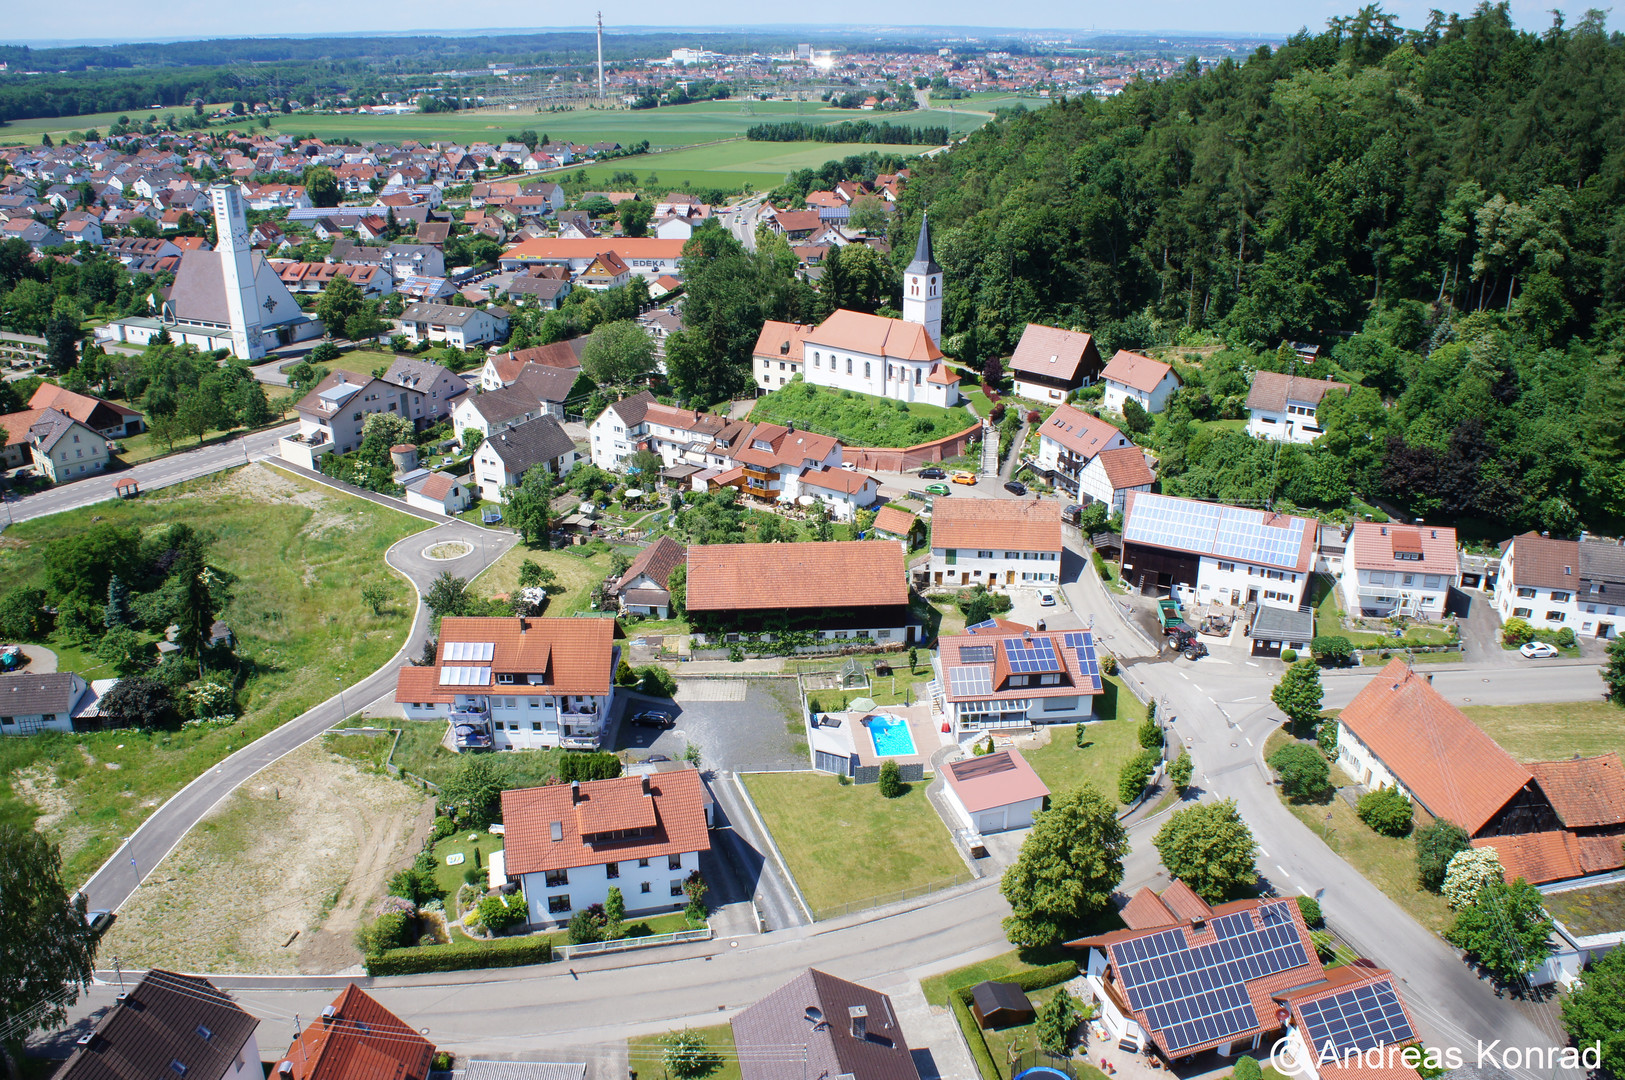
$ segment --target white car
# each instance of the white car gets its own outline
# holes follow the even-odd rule
[[[1046,590],[1039,593],[1039,600],[1040,606],[1054,606],[1056,602],[1053,592]]]
[[[1521,646],[1519,651],[1524,656],[1530,658],[1550,658],[1558,655],[1559,651],[1556,647],[1546,642],[1532,641]]]
[[[851,462],[844,462],[839,466],[843,471],[853,472],[857,471],[857,467],[855,463]]]

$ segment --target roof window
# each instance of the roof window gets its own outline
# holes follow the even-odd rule
[[[212,1040],[213,1034],[209,1028],[200,1024],[196,1029],[196,1034],[206,1042]]]

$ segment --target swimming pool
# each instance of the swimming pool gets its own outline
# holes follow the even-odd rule
[[[900,717],[881,714],[870,717],[867,724],[876,754],[881,757],[914,755],[917,751],[907,721]]]

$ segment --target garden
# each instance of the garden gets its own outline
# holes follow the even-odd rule
[[[1323,575],[1315,575],[1310,587],[1310,604],[1315,608],[1315,632],[1318,637],[1342,637],[1355,649],[1379,649],[1391,651],[1459,644],[1460,633],[1454,617],[1447,617],[1442,623],[1422,622],[1401,618],[1384,619],[1359,617],[1350,618],[1344,610],[1336,581]]]
[[[906,447],[954,435],[977,423],[976,418],[962,408],[946,408],[918,402],[907,403],[798,381],[759,399],[749,415],[752,421],[794,425],[804,430],[836,436],[847,446],[872,447]]]

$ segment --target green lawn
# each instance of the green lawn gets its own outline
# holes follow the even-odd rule
[[[127,466],[174,452],[189,450],[205,444],[215,443],[248,432],[248,428],[234,427],[221,429],[210,429],[200,440],[186,434],[176,438],[172,445],[159,440],[149,431],[117,440],[122,449],[115,457]],[[267,386],[266,395],[275,418],[269,427],[286,422],[284,416],[278,412],[279,404],[284,403],[290,411],[298,396],[291,388]]]
[[[793,421],[805,430],[838,435],[848,446],[903,447],[954,435],[977,422],[964,408],[946,408],[920,403],[902,403],[879,397],[801,383],[796,383],[759,399],[749,415],[752,420],[784,424]]]
[[[702,1036],[716,1054],[714,1067],[690,1080],[740,1080],[741,1073],[735,1051],[731,1025],[726,1023],[708,1027],[686,1029]],[[665,1050],[664,1036],[653,1036],[628,1040],[629,1070],[640,1076],[654,1080],[670,1076],[662,1063]]]
[[[1000,1071],[1000,1078],[1007,1080],[1011,1075],[1011,1061],[1020,1055],[1033,1053],[1038,1048],[1038,1028],[1036,1023],[983,1030],[982,1034],[992,1060]],[[1087,1061],[1087,1047],[1074,1049],[1074,1057],[1081,1053],[1085,1060],[1073,1061],[1079,1080],[1105,1080],[1106,1075]],[[1028,993],[1029,1002],[1036,1008],[1045,1003],[1063,988],[1058,986]]]
[[[754,142],[742,139],[710,145],[690,146],[661,153],[618,159],[569,171],[572,176],[583,170],[590,184],[606,183],[618,172],[634,172],[641,186],[653,189],[680,188],[686,183],[694,187],[733,190],[748,188],[763,190],[778,186],[788,173],[854,155],[871,153],[913,156],[931,148],[921,145],[803,142]]]
[[[1625,757],[1625,708],[1606,701],[1581,702],[1508,706],[1465,706],[1462,711],[1487,732],[1515,758],[1521,761],[1556,760],[1578,755],[1589,756],[1615,751]]]
[[[591,592],[610,574],[610,555],[604,551],[585,557],[574,554],[573,549],[533,550],[521,544],[510,549],[473,582],[473,591],[482,596],[512,595],[518,587],[518,573],[523,562],[530,559],[545,568],[553,570],[558,579],[550,589],[550,602],[543,615],[550,617],[573,615],[591,610]],[[628,555],[635,555],[635,549],[628,549]]]
[[[829,775],[806,773],[767,773],[743,775],[749,793],[816,918],[822,909],[968,876],[943,824],[925,797],[925,783],[915,783],[898,799],[884,799],[877,784],[842,785]]]
[[[480,877],[477,883],[484,887],[490,854],[503,849],[505,837],[484,832],[464,830],[444,839],[434,845],[433,850],[436,860],[435,880],[450,907],[458,889],[464,883],[466,871],[472,868],[480,871]],[[460,865],[448,865],[446,859],[457,852],[465,857]]]
[[[1340,795],[1334,795],[1327,804],[1295,803],[1276,790],[1286,807],[1348,863],[1421,924],[1436,933],[1442,933],[1454,919],[1443,898],[1422,888],[1417,882],[1415,848],[1411,838],[1387,838],[1368,827]],[[1284,730],[1276,730],[1265,743],[1265,758],[1292,740]],[[1341,787],[1355,783],[1334,763],[1331,768],[1332,784]]]
[[[1101,720],[1084,726],[1085,745],[1080,749],[1076,744],[1076,724],[1050,727],[1050,742],[1045,746],[1023,751],[1023,755],[1052,793],[1061,793],[1088,783],[1113,803],[1117,804],[1117,780],[1123,764],[1140,751],[1137,735],[1138,720]]]
[[[336,693],[339,678],[350,684],[382,665],[399,648],[417,603],[409,585],[384,565],[383,553],[396,540],[427,527],[422,521],[258,465],[156,492],[131,501],[110,502],[13,525],[0,545],[0,591],[43,582],[42,545],[86,528],[93,519],[147,529],[181,520],[219,537],[208,557],[236,577],[233,602],[220,614],[233,628],[244,667],[241,721],[226,728],[43,736],[0,742],[0,821],[36,826],[62,845],[66,879],[81,882],[161,802],[220,758]],[[382,616],[374,616],[359,597],[363,585],[382,584],[390,597]],[[63,649],[64,661],[90,666],[85,654]]]
[[[1067,960],[1078,960],[1077,954],[1060,946],[1050,950],[1013,950],[983,961],[921,979],[921,990],[930,1005],[947,1006],[953,992],[990,980],[1001,980],[1035,968]]]

